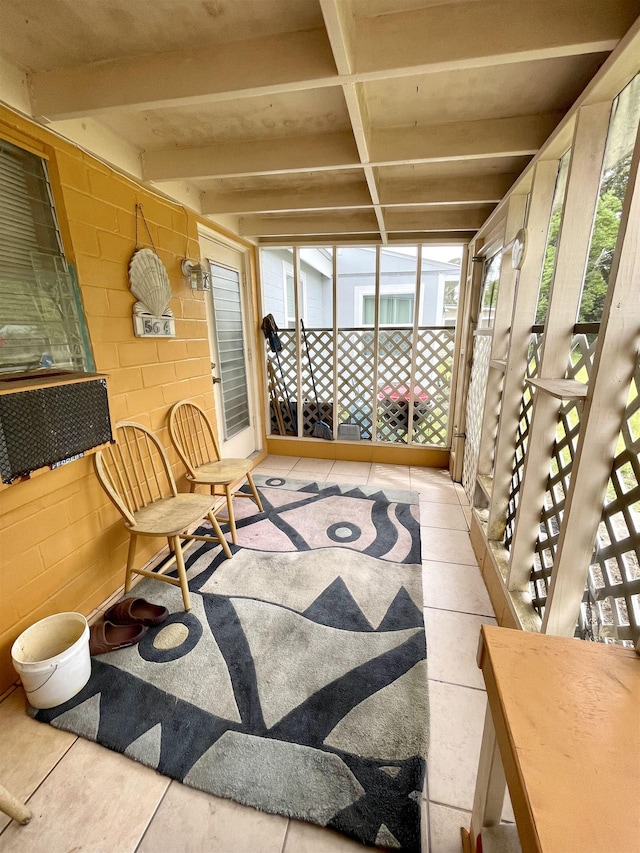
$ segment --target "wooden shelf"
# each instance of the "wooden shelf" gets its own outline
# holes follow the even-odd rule
[[[491,359],[489,363],[490,367],[502,372],[506,372],[506,361],[497,359]]]
[[[582,400],[586,398],[588,388],[586,384],[574,380],[566,379],[547,379],[527,378],[525,382],[545,393],[562,400]]]

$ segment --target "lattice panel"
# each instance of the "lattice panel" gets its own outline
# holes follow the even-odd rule
[[[338,353],[338,423],[353,423],[359,425],[361,430],[361,438],[371,440],[372,436],[373,410],[373,391],[375,387],[374,366],[374,334],[372,330],[339,330],[337,343]]]
[[[613,462],[601,521],[597,533],[595,547],[578,623],[577,635],[584,639],[618,642],[626,646],[633,646],[640,637],[640,466],[638,458],[640,447],[640,359],[637,359],[623,424]]]
[[[408,431],[408,413],[410,398],[413,331],[409,329],[385,329],[379,331],[378,344],[378,362],[377,407],[376,412],[378,440],[406,444]]]
[[[540,614],[544,612],[564,509],[579,432],[581,403],[566,400],[560,408],[555,442],[540,523],[539,533],[535,548],[534,561],[530,582],[533,605]],[[588,382],[597,342],[597,334],[576,334],[573,339],[569,366],[566,373],[567,378]]]
[[[307,348],[302,339],[302,360],[301,364],[303,397],[304,401],[303,418],[303,435],[312,435],[314,425],[320,418],[329,425],[333,427],[333,329],[322,329],[312,330],[306,329]],[[313,372],[313,378],[320,408],[318,412],[311,374],[310,361]]]
[[[521,401],[516,436],[516,444],[512,466],[512,472],[506,517],[504,544],[506,548],[510,550],[513,538],[520,489],[524,472],[525,457],[527,449],[533,404],[533,396],[530,386],[525,383]],[[531,336],[526,371],[526,378],[535,378],[538,374],[543,339],[543,335],[534,332]]]
[[[374,392],[376,400],[377,436],[381,442],[407,443],[413,336],[412,329],[385,328],[378,333],[378,382],[374,376],[374,334],[372,329],[344,329],[338,331],[338,394],[337,407],[338,423],[358,424],[362,440],[372,440]],[[413,442],[446,447],[451,374],[456,329],[420,328],[416,339],[413,418]],[[333,427],[333,331],[328,329],[307,329],[306,333],[322,419]],[[295,434],[284,387],[288,392],[294,421],[297,410],[296,330],[279,330],[282,349],[279,353],[281,370],[273,353],[269,354],[278,383],[282,404],[280,408],[287,434]],[[318,417],[307,353],[302,339],[301,361],[303,404],[303,434],[310,437]],[[272,431],[279,432],[274,410],[272,416]]]
[[[292,435],[297,435],[297,422],[296,409],[297,387],[296,342],[296,331],[291,329],[281,329],[278,333],[282,346],[281,350],[277,355],[269,353],[277,378],[280,382],[280,388],[284,395],[282,403],[284,422],[287,434]]]
[[[412,442],[427,445],[446,446],[447,442],[451,379],[455,338],[455,328],[439,329],[420,328],[418,332],[416,347],[415,385],[426,397],[422,400],[422,393],[414,406]]]
[[[491,335],[476,335],[474,340],[473,361],[467,400],[466,423],[466,437],[464,450],[462,482],[468,497],[471,502],[474,495],[478,461],[480,438],[492,340]]]

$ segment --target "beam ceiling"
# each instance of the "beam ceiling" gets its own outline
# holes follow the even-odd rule
[[[108,13],[101,0],[85,0],[71,16],[67,0],[24,0],[6,4],[0,15],[4,56],[29,69],[34,116],[51,123],[90,117],[140,149],[144,176],[156,184],[187,179],[201,194],[204,215],[237,215],[240,234],[263,241],[400,240],[465,238],[480,227],[640,13],[640,0],[437,0],[235,0],[186,5],[184,15],[155,0],[111,0]],[[51,35],[45,47],[37,36],[44,31]]]

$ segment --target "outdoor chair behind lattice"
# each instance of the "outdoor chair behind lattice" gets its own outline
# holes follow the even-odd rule
[[[223,536],[214,512],[223,502],[212,496],[178,492],[167,456],[158,438],[144,426],[130,422],[122,422],[117,425],[116,435],[117,443],[95,454],[94,461],[97,477],[109,497],[124,518],[130,537],[125,579],[125,592],[130,591],[134,573],[181,587],[185,611],[191,608],[181,540],[200,540],[220,544],[228,559],[232,556],[229,546]],[[167,538],[172,556],[156,571],[133,568],[138,535]],[[213,527],[214,536],[193,535],[187,532],[206,517]],[[164,573],[175,561],[179,578],[167,577]]]
[[[222,491],[226,499],[228,517],[220,520],[228,522],[233,543],[237,544],[235,517],[233,507],[233,497],[253,498],[260,512],[263,510],[261,500],[250,472],[252,465],[251,460],[235,458],[221,458],[212,424],[203,410],[193,402],[183,401],[172,406],[169,418],[169,428],[170,436],[175,448],[187,471],[186,475],[193,493],[197,485],[209,486],[212,495],[218,494],[217,489]],[[232,490],[246,479],[252,494]]]

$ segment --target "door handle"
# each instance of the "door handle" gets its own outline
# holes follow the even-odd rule
[[[221,378],[217,377],[212,375],[212,382],[215,384],[220,383],[222,382]]]

